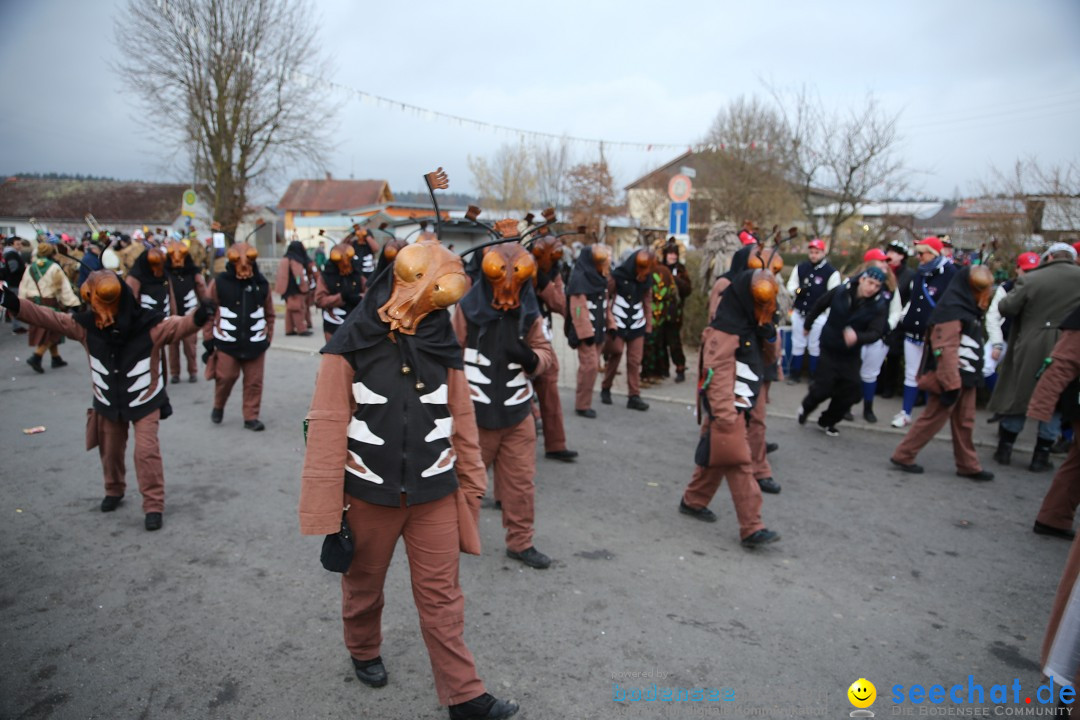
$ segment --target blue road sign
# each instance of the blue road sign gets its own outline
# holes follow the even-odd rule
[[[689,202],[672,202],[670,205],[669,228],[669,234],[676,235],[684,235],[688,234],[688,226]]]

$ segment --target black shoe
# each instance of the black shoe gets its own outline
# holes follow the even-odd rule
[[[188,382],[193,384],[198,382],[198,379],[196,374],[190,374],[189,377]]]
[[[835,426],[828,426],[824,428],[824,432],[827,437],[839,437],[839,432]]]
[[[756,479],[760,488],[763,493],[778,494],[781,492],[781,486],[771,477],[769,477]]]
[[[506,552],[507,557],[517,560],[535,569],[545,569],[549,567],[551,563],[551,559],[547,556],[539,551],[534,547],[530,547],[520,552],[517,552],[507,549]]]
[[[171,376],[170,381],[171,384],[178,384],[180,383],[180,379],[179,375],[173,375],[175,376]]]
[[[905,464],[890,458],[891,463],[902,471],[913,474],[920,474],[924,472],[924,470],[922,466],[915,463]]]
[[[1071,529],[1063,529],[1044,524],[1038,521],[1035,521],[1033,529],[1034,534],[1046,535],[1071,540],[1075,539],[1075,532]]]
[[[43,374],[44,370],[42,366],[42,356],[35,354],[31,354],[27,361],[27,363],[36,373]]]
[[[574,462],[579,453],[575,451],[567,449],[552,451],[545,451],[545,458],[550,459],[559,460],[565,462]]]
[[[60,368],[64,367],[69,364],[59,356],[51,356],[51,368]]]
[[[216,424],[221,424],[223,417],[223,409],[213,408],[211,412],[211,421]]]
[[[449,717],[453,720],[503,720],[511,717],[518,712],[519,706],[515,702],[496,699],[488,693],[484,694],[465,703],[449,706]]]
[[[583,409],[575,409],[575,413],[579,416],[591,419],[595,419],[597,416],[596,412],[591,408],[581,410]]]
[[[313,335],[313,331],[309,329],[298,333],[299,336],[311,336]]]
[[[707,507],[695,509],[687,505],[680,499],[679,512],[690,516],[702,521],[711,523],[717,521],[717,515]]]
[[[635,395],[628,398],[626,408],[642,411],[646,411],[649,409],[649,405],[640,398],[640,396]]]
[[[265,429],[265,425],[258,419],[252,420],[244,420],[244,429],[255,431],[262,431]]]
[[[843,421],[853,422],[854,418],[853,414],[849,411],[849,412],[845,413],[843,417]]]
[[[105,496],[101,502],[100,507],[101,512],[110,512],[115,511],[122,502],[124,496]]]
[[[388,675],[380,655],[371,660],[361,661],[351,658],[356,676],[359,680],[370,687],[377,688],[385,686],[388,681]]]
[[[800,408],[797,417],[797,421],[799,425],[805,425],[807,420],[807,414],[804,408],[800,406]]]
[[[686,377],[684,371],[677,371],[673,381],[676,383],[680,383],[685,382]]]
[[[163,517],[161,512],[152,512],[145,515],[144,526],[147,531],[155,531],[161,529],[163,525]]]
[[[1049,461],[1049,447],[1041,448],[1037,447],[1034,451],[1031,462],[1027,469],[1032,472],[1043,472],[1054,469],[1055,465]]]
[[[766,447],[766,453],[768,454],[773,452],[779,449],[778,443],[767,442]]]
[[[864,410],[863,416],[865,421],[869,423],[873,424],[877,423],[877,417],[871,408],[868,408]]]
[[[993,456],[992,455],[994,461],[1001,465],[1008,466],[1011,462],[1011,455],[1013,447],[1013,443],[999,440],[998,446]]]
[[[741,540],[742,547],[756,547],[772,543],[778,541],[780,537],[779,533],[765,529],[761,529]]]
[[[602,388],[600,392],[600,399],[603,404],[610,405],[613,403],[611,394],[610,389],[604,389]]]
[[[994,479],[994,473],[985,470],[981,470],[973,473],[963,473],[958,471],[956,476],[964,477],[976,481],[990,481]]]

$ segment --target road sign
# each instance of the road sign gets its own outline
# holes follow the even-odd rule
[[[183,193],[182,204],[182,215],[188,217],[194,217],[196,214],[196,209],[197,197],[196,192],[192,189],[188,189]]]
[[[677,174],[670,179],[668,189],[670,199],[674,202],[679,203],[687,201],[690,197],[692,185],[690,178],[683,174]]]
[[[674,235],[686,235],[688,231],[689,202],[672,202],[670,205],[669,228],[669,234]]]

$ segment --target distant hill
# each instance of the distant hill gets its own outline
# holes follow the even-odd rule
[[[56,180],[79,180],[88,181],[92,180],[115,181],[119,181],[115,178],[102,176],[62,173],[51,172],[49,173],[16,173],[6,177],[14,177],[18,179],[33,179]]]
[[[437,196],[441,206],[460,206],[464,207],[471,204],[478,205],[478,198],[471,195],[460,193],[444,192],[440,191]],[[422,203],[430,203],[430,196],[425,192],[402,192],[394,191],[394,199],[399,202]]]

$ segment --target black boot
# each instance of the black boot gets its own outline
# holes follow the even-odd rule
[[[992,458],[999,464],[1007,466],[1011,464],[1011,455],[1013,447],[1017,434],[1006,430],[999,426],[999,440],[998,447]]]
[[[62,356],[56,355],[51,357],[51,368],[61,368],[66,366],[69,364],[60,357]]]
[[[42,356],[35,354],[31,354],[31,356],[27,359],[27,363],[35,372],[40,374],[44,372],[42,365]]]
[[[873,402],[868,403],[864,402],[864,409],[863,416],[865,421],[872,424],[877,422],[877,418],[873,410]]]
[[[1051,446],[1053,445],[1053,441],[1046,440],[1039,438],[1036,443],[1031,462],[1028,469],[1033,472],[1043,472],[1054,469],[1054,465],[1049,460]]]
[[[502,720],[510,717],[518,711],[519,707],[516,703],[497,699],[486,693],[467,702],[449,706],[449,717],[453,720]]]

